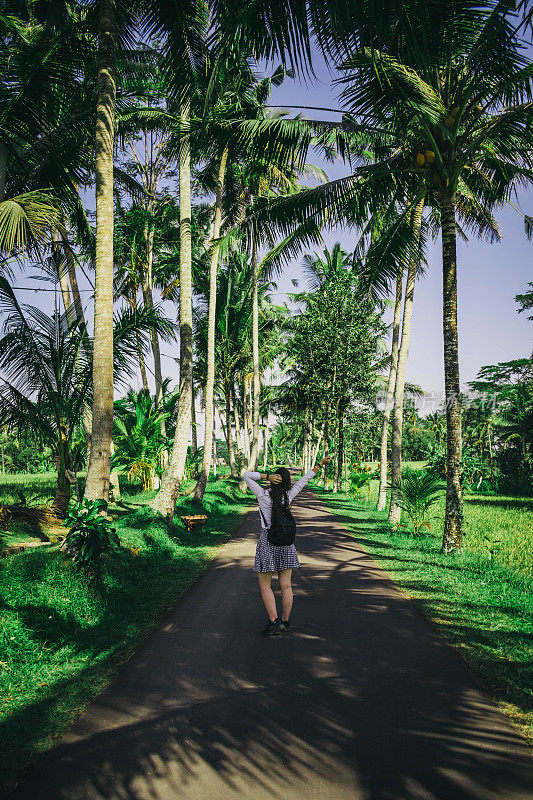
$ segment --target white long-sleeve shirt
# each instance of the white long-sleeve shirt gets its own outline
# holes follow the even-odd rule
[[[265,489],[255,481],[260,479],[260,472],[244,472],[244,479],[248,487],[257,496],[260,512],[262,528],[269,528],[271,522],[272,504],[269,489]],[[287,493],[289,505],[315,475],[315,471],[312,469],[291,486]]]

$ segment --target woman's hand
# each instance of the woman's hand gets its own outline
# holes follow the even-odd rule
[[[281,483],[282,479],[281,475],[277,473],[273,473],[268,475],[268,479],[272,484],[276,484]]]
[[[313,467],[313,468],[317,474],[321,467],[331,462],[331,458],[332,457],[328,456],[322,459],[318,464]]]

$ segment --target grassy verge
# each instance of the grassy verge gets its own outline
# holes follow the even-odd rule
[[[465,547],[471,552],[487,558],[491,554],[491,560],[500,566],[520,573],[523,577],[533,580],[533,497],[467,493],[464,498],[464,533]],[[445,501],[444,492],[445,484],[442,480],[442,495],[430,514],[431,530],[437,532],[442,531]],[[376,506],[378,494],[378,480],[372,480],[370,484],[370,502]],[[416,469],[421,469],[426,466],[424,462],[408,462],[404,465]],[[377,464],[369,464],[375,469]],[[367,497],[365,489],[364,500]]]
[[[533,678],[531,645],[533,630],[533,580],[477,552],[466,551],[460,556],[445,556],[440,553],[440,536],[426,536],[416,539],[409,535],[392,532],[385,516],[363,501],[357,502],[348,494],[336,494],[316,487],[315,492],[360,545],[373,556],[376,560],[437,627],[442,635],[458,650],[475,673],[486,690],[526,736],[533,737]]]
[[[1,791],[7,791],[29,771],[35,761],[75,719],[108,682],[119,666],[205,569],[221,544],[228,540],[250,501],[238,493],[235,483],[224,480],[208,484],[204,503],[209,519],[202,533],[187,534],[179,521],[170,530],[144,506],[153,494],[136,495],[131,501],[131,510],[116,521],[122,550],[109,562],[105,596],[96,597],[55,547],[43,552],[27,552],[3,560],[0,576],[0,744],[2,752]],[[178,502],[177,514],[197,513],[186,496]]]

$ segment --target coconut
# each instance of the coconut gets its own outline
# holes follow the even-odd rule
[[[433,163],[435,160],[435,154],[431,149],[430,151],[429,149],[425,151],[425,158],[428,163]]]
[[[416,166],[421,167],[424,165],[426,159],[423,153],[419,153],[416,155],[415,162]]]

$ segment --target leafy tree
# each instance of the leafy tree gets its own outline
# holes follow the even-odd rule
[[[307,388],[315,400],[331,398],[324,422],[328,424],[330,411],[337,430],[337,488],[340,489],[344,460],[344,425],[347,410],[356,403],[370,402],[375,392],[375,377],[380,355],[380,339],[384,331],[379,309],[363,292],[356,268],[348,265],[349,258],[345,252],[341,258],[326,257],[307,262],[316,269],[319,289],[313,293],[297,296],[298,301],[305,303],[304,310],[292,320],[290,339],[287,346],[288,354],[298,368],[298,380],[300,385]],[[329,443],[329,429],[324,435],[326,447]],[[328,274],[322,278],[326,264]]]
[[[524,293],[516,295],[515,298],[516,302],[520,305],[519,313],[527,311],[533,309],[533,283],[531,282],[527,285],[531,288]],[[533,315],[528,317],[529,320],[533,320]]]

